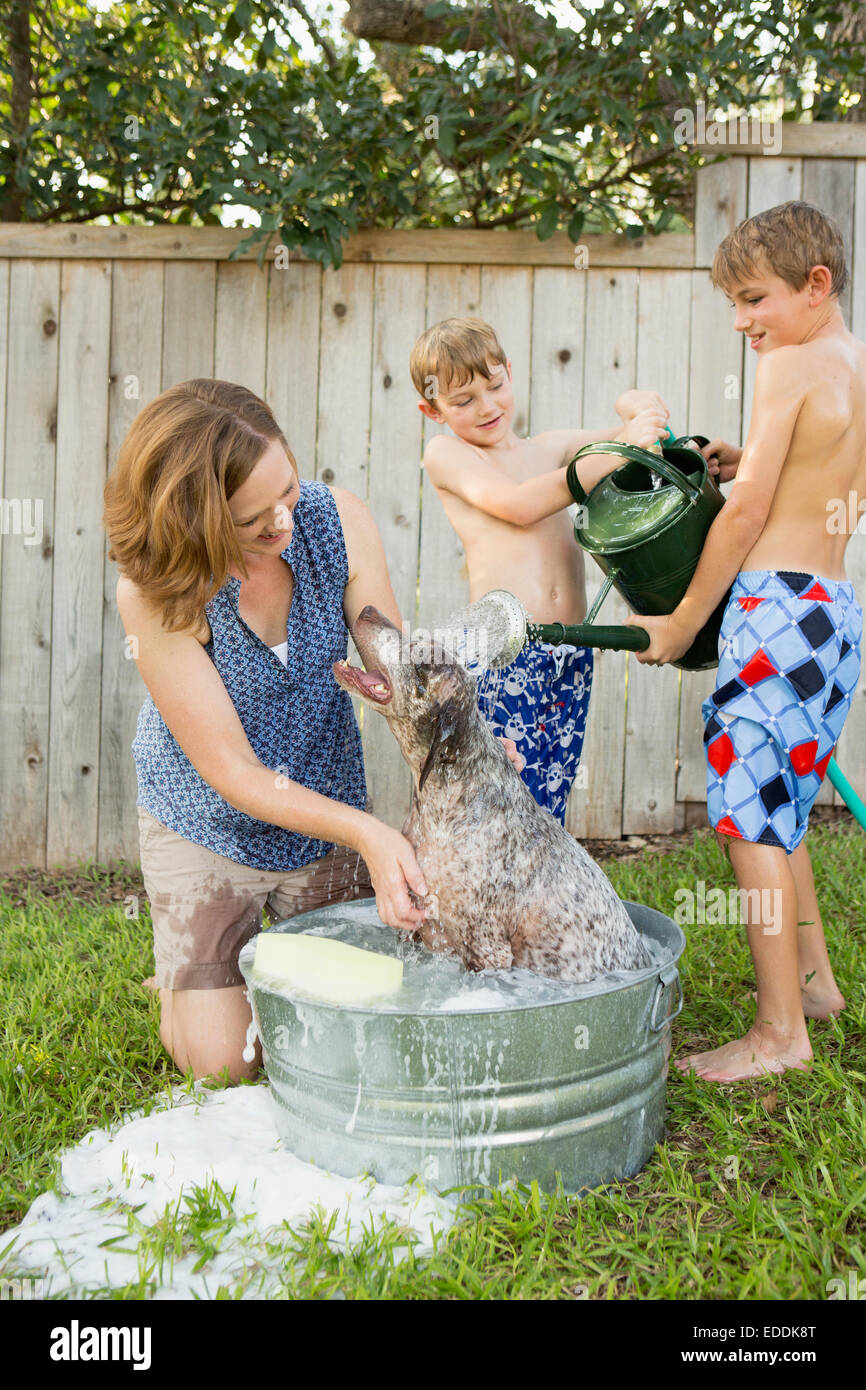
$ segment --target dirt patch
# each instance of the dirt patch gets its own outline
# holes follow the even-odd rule
[[[0,891],[8,897],[16,907],[25,907],[29,901],[40,898],[54,900],[70,898],[77,902],[103,907],[112,902],[122,902],[130,894],[144,895],[144,886],[139,867],[122,861],[96,866],[79,865],[68,869],[43,870],[39,869],[23,869],[7,876],[0,876]]]
[[[641,855],[662,854],[690,845],[694,835],[703,838],[714,834],[709,826],[691,828],[685,831],[661,835],[631,836],[616,840],[585,839],[581,842],[590,854],[599,861],[611,858],[636,858]],[[813,807],[809,817],[810,828],[818,824],[832,827],[833,832],[858,828],[853,816],[843,807],[821,805]]]

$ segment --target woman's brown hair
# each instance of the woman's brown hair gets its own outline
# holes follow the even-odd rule
[[[192,379],[166,389],[137,414],[120,448],[117,461],[105,487],[103,522],[110,540],[109,557],[162,612],[164,625],[170,632],[196,626],[207,602],[224,585],[233,564],[247,573],[227,502],[248,477],[270,444],[279,440],[297,472],[295,459],[267,404],[246,387],[217,379]]]

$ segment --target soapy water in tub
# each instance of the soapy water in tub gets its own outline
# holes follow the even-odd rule
[[[391,994],[355,1005],[335,1004],[331,1007],[346,1009],[356,1008],[378,1013],[421,1014],[498,1011],[563,1003],[611,992],[658,970],[669,958],[668,952],[647,933],[641,937],[651,956],[652,965],[639,971],[616,971],[583,983],[563,982],[524,969],[469,971],[456,956],[434,953],[402,932],[382,924],[373,899],[353,902],[349,913],[344,903],[317,910],[315,927],[307,928],[303,934],[333,938],[359,948],[399,958],[404,963],[403,985]],[[315,997],[283,982],[255,973],[257,987],[288,997],[313,1001]],[[253,965],[255,937],[241,950],[240,961],[247,970]],[[327,1000],[315,1000],[327,1008]]]

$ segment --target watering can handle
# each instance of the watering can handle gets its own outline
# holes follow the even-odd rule
[[[567,466],[566,475],[567,486],[574,500],[580,504],[587,500],[587,495],[578,479],[575,465],[578,459],[585,455],[604,453],[618,455],[645,466],[649,470],[654,471],[679,489],[693,506],[701,497],[701,490],[665,459],[637,446],[617,441],[606,441],[586,445],[577,452]]]

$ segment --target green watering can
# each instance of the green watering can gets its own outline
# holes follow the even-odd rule
[[[674,442],[654,450],[617,442],[589,443],[576,452],[565,473],[570,494],[582,509],[573,533],[578,544],[605,570],[605,579],[583,623],[533,623],[518,598],[504,589],[493,589],[452,618],[452,627],[483,630],[487,641],[487,667],[509,666],[527,642],[569,642],[575,646],[597,646],[615,651],[645,652],[650,643],[646,628],[596,625],[595,618],[611,589],[616,588],[634,612],[662,616],[675,610],[695,572],[708,531],[724,501],[697,446],[710,442],[699,435],[677,439],[668,431]],[[691,672],[719,665],[719,635],[727,593],[686,653],[674,665]],[[629,460],[585,493],[577,476],[577,460],[592,453],[610,453]]]
[[[710,442],[702,436],[676,438],[668,431],[671,441],[658,453],[629,444],[610,441],[584,446],[567,466],[566,479],[571,495],[582,508],[574,533],[580,547],[592,556],[607,576],[581,628],[590,628],[612,586],[636,614],[667,615],[674,610],[688,589],[711,525],[725,500],[709,473],[707,463],[697,446]],[[685,654],[674,665],[686,670],[708,669],[718,664],[718,641],[727,593]],[[600,453],[617,454],[629,461],[599,481],[587,495],[578,479],[576,465],[581,456]],[[623,626],[605,629],[605,646],[645,650],[650,641],[643,630]],[[582,640],[575,645],[597,645],[591,633]]]
[[[704,437],[675,438],[667,431],[673,442],[656,451],[614,441],[588,444],[568,463],[566,478],[569,491],[582,510],[574,531],[578,544],[596,560],[606,577],[584,622],[572,625],[531,621],[519,599],[505,590],[493,590],[451,619],[453,626],[485,631],[487,667],[507,667],[527,642],[569,643],[576,646],[641,651],[651,644],[647,631],[637,626],[595,624],[595,619],[611,587],[615,587],[636,614],[667,615],[676,607],[689,586],[710,527],[724,501],[697,446],[708,442]],[[727,593],[688,651],[674,664],[686,670],[706,669],[718,665],[718,641]],[[587,494],[577,478],[576,463],[583,455],[607,453],[627,458],[627,462],[604,478]]]

